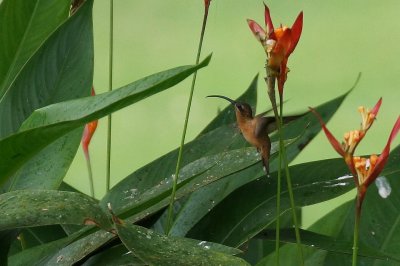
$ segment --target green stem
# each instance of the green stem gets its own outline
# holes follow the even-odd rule
[[[110,189],[110,185],[111,167],[111,146],[112,122],[112,118],[111,113],[108,117],[107,138],[107,154],[106,175],[106,191],[107,193]],[[110,30],[109,51],[109,86],[108,91],[112,91],[113,77],[113,0],[110,0]]]
[[[364,193],[362,193],[359,191],[358,191],[356,200],[355,215],[354,231],[353,242],[353,249],[352,266],[356,266],[357,264],[358,247],[359,237],[359,226],[361,213],[361,209],[364,196]]]
[[[286,153],[286,149],[284,143],[283,119],[283,98],[281,94],[279,98],[280,104],[280,114],[279,121],[280,127],[279,125],[280,132],[279,137],[280,151],[284,160],[286,178],[288,190],[292,212],[293,220],[295,228],[296,243],[297,245],[300,262],[300,265],[304,265],[304,257],[302,248],[301,241],[299,226],[297,217],[293,192],[291,177],[289,169],[287,157]]]
[[[95,193],[94,192],[94,184],[92,170],[90,158],[88,151],[87,150],[87,154],[85,151],[86,162],[88,171],[89,183],[90,187],[90,191],[91,197],[95,198],[94,197]]]
[[[174,205],[177,187],[182,158],[183,150],[183,146],[184,146],[187,129],[190,113],[192,100],[197,76],[197,70],[193,76],[186,112],[184,124],[178,155],[175,173],[173,177],[173,185],[168,209],[167,220],[165,231],[167,235],[169,235],[172,224],[173,205]],[[198,64],[200,60],[201,51],[208,17],[209,3],[205,7],[202,26],[199,43],[197,53],[196,60],[196,64]]]
[[[279,159],[278,170],[277,185],[277,189],[276,196],[277,194],[276,207],[276,232],[275,247],[275,251],[276,265],[280,265],[280,224],[281,194],[281,190],[282,168],[282,152],[279,148]],[[272,73],[266,64],[267,76],[266,81],[268,89],[268,93],[272,106],[275,117],[280,141],[282,139],[281,134],[281,125],[276,103],[275,88],[275,81],[276,73]]]

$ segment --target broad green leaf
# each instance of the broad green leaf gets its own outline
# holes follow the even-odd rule
[[[184,202],[178,213],[171,230],[171,234],[180,236],[184,236],[195,224],[220,202],[238,188],[251,181],[264,176],[264,173],[259,165],[245,169],[226,178],[208,186],[191,194],[187,201]],[[321,128],[318,122],[311,113],[309,113],[288,124],[284,129],[286,139],[292,138],[296,138],[301,135],[294,143],[286,148],[289,161],[295,158],[310,141],[320,132]],[[326,122],[329,120],[345,98],[348,92],[324,104],[320,105],[317,109],[321,114]],[[278,161],[277,157],[272,157],[270,161],[270,168],[271,172],[277,171]],[[274,196],[275,184],[271,192],[271,196]],[[278,137],[275,135],[270,138],[275,141]]]
[[[0,196],[0,211],[3,215],[0,221],[0,230],[16,228],[31,227],[55,224],[74,224],[91,225],[96,224],[103,228],[110,228],[108,215],[102,211],[95,200],[85,195],[79,193],[49,190],[22,190],[5,193]]]
[[[0,184],[4,183],[21,165],[53,141],[88,122],[98,119],[129,105],[169,88],[175,85],[190,75],[197,70],[207,65],[212,57],[208,56],[200,65],[180,67],[155,74],[110,92],[90,97],[63,102],[45,107],[35,111],[24,123],[19,132],[10,136],[0,140]]]
[[[120,265],[125,265],[136,266],[143,265],[143,266],[148,265],[143,262],[138,258],[133,255],[123,244],[119,244],[119,245],[109,248],[106,250],[91,257],[81,265],[86,266],[99,266]]]
[[[151,265],[233,265],[249,265],[242,259],[226,254],[214,250],[215,248],[219,249],[221,245],[210,243],[204,241],[194,240],[184,238],[170,237],[158,234],[151,230],[139,226],[127,224],[120,224],[116,223],[116,228],[119,236],[124,245],[134,254],[144,261]]]
[[[52,34],[31,58],[26,64],[4,95],[0,99],[0,119],[1,123],[0,132],[0,137],[3,138],[17,132],[24,120],[35,110],[53,103],[71,99],[90,95],[90,89],[92,85],[93,67],[93,44],[91,15],[92,5],[92,1],[87,1],[74,16],[69,19]]]
[[[91,253],[105,243],[115,238],[115,235],[102,230],[94,232],[86,227],[86,228],[67,237],[62,238],[55,241],[24,250],[9,257],[9,265],[19,265],[23,266],[32,264],[37,265],[56,264],[57,256],[55,257],[56,254],[62,255],[63,263],[67,263],[70,261],[77,261]]]
[[[57,189],[60,185],[72,162],[79,146],[82,134],[82,128],[78,128],[57,140],[46,147],[35,156],[23,165],[13,176],[8,189],[9,191],[27,189]]]
[[[5,94],[14,79],[28,60],[47,38],[68,16],[70,4],[70,0],[47,1],[33,0],[28,1],[24,0],[2,0],[0,7],[0,41],[1,45],[0,54],[0,99]]]
[[[201,220],[199,224],[189,232],[188,236],[194,238],[199,238],[232,246],[238,246],[262,230],[275,221],[276,179],[274,175],[270,179],[263,178],[253,181],[230,194],[225,200],[218,205]],[[293,183],[293,190],[297,206],[305,206],[328,200],[338,196],[354,188],[354,184],[351,176],[347,176],[349,171],[342,158],[311,162],[290,167]],[[395,175],[400,173],[400,169],[397,158],[391,157],[381,175]],[[282,212],[290,208],[286,186],[283,184],[281,197],[282,199]],[[391,152],[394,154],[398,154],[400,150],[400,146]]]
[[[41,260],[41,265],[73,265],[95,251],[99,246],[97,243],[106,243],[111,240],[114,236],[113,234],[103,231],[98,231],[97,233],[91,234],[72,243],[58,250],[54,253]]]
[[[214,155],[206,156],[191,163],[182,168],[178,181],[177,199],[203,186],[248,167],[256,163],[260,160],[259,154],[252,148],[245,148],[224,152]],[[152,212],[160,209],[168,204],[172,188],[171,185],[173,183],[172,176],[168,176],[153,187],[143,189],[134,187],[122,192],[123,198],[120,192],[116,193],[112,191],[100,202],[104,207],[109,203],[112,205],[114,212],[124,218],[130,217],[130,221],[135,221],[140,219]],[[275,143],[273,152],[276,152],[277,143]]]
[[[330,252],[348,256],[352,254],[352,248],[353,242],[320,234],[310,231],[304,230],[300,230],[302,244],[306,246],[314,248],[316,250],[324,250]],[[382,252],[377,249],[373,249],[365,246],[361,243],[358,254],[360,257],[364,257],[370,259],[374,259],[382,261],[386,261],[389,259],[400,263],[400,256],[397,254],[390,255]],[[282,243],[287,243],[296,244],[296,240],[294,230],[290,229],[285,229],[280,231],[280,238]],[[275,231],[271,230],[267,230],[269,231],[264,231],[260,234],[255,237],[260,238],[275,242]],[[264,262],[265,265],[269,265],[268,261],[272,264],[273,260],[274,254],[268,258],[270,259]]]
[[[202,135],[223,125],[229,125],[236,122],[235,114],[234,110],[231,105],[228,105],[203,129],[199,135]],[[240,97],[235,100],[241,102],[245,102],[252,107],[254,113],[256,113],[257,93],[257,89],[258,75],[256,75],[248,88]]]
[[[58,250],[69,243],[67,237],[62,239],[58,240],[31,248],[27,249],[15,254],[11,255],[8,259],[8,265],[13,266],[38,265],[40,265],[41,260],[46,257],[49,253],[53,253],[58,251]]]
[[[187,194],[200,187],[212,182],[216,179],[259,161],[259,156],[252,148],[244,148],[202,158],[188,165],[182,169],[177,198]],[[109,198],[103,200],[103,206],[110,202],[114,211],[122,214],[121,217],[129,217],[129,222],[134,222],[146,217],[155,212],[168,205],[171,188],[171,177],[162,181],[154,187],[139,192],[137,189],[133,188],[123,192],[124,198],[121,198],[121,192],[115,200],[119,200],[124,204],[118,205],[118,201],[113,201]],[[81,258],[108,242],[112,237],[111,233],[103,236],[102,231],[98,231],[92,236],[90,235],[69,246],[58,252],[64,256]],[[234,159],[236,168],[228,168],[223,165],[229,162]],[[77,244],[86,248],[75,248]],[[58,256],[54,255],[52,261],[54,262]],[[231,249],[230,254],[233,251],[238,252],[234,249]],[[121,209],[115,209],[114,206],[117,206]],[[68,259],[66,263],[72,263]]]
[[[0,100],[0,137],[4,137],[16,132],[26,118],[36,109],[55,103],[67,100],[89,96],[93,80],[93,40],[92,17],[92,1],[87,1],[77,12],[54,32],[33,55],[10,85],[7,91]],[[82,131],[76,130],[58,140],[47,147],[34,157],[13,176],[11,185],[7,190],[26,189],[56,189],[60,184],[74,158],[80,142]]]

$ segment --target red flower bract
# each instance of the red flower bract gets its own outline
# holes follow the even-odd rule
[[[296,47],[301,35],[303,23],[303,11],[299,14],[291,28],[284,26],[275,29],[271,18],[269,9],[265,4],[265,20],[266,28],[265,30],[256,22],[250,19],[247,20],[251,30],[257,39],[262,45],[267,54],[268,58],[267,66],[271,69],[279,73],[278,78],[278,90],[282,96],[283,88],[286,79],[288,70],[287,63],[289,57]]]
[[[366,188],[375,180],[382,171],[389,157],[391,143],[399,132],[400,128],[400,118],[399,116],[392,130],[388,140],[382,152],[379,156],[375,155],[371,155],[369,158],[365,158],[354,156],[354,153],[357,146],[363,138],[368,130],[372,125],[376,117],[382,102],[382,98],[381,97],[371,111],[367,110],[363,107],[359,107],[358,109],[361,114],[362,118],[361,128],[359,130],[355,130],[345,133],[344,140],[341,145],[338,140],[333,136],[326,126],[319,114],[314,109],[310,108],[310,109],[317,117],[324,131],[324,132],[332,146],[344,159],[353,175],[356,185],[363,195],[366,191]]]
[[[91,139],[95,132],[97,127],[98,121],[99,120],[96,120],[86,124],[84,130],[83,135],[81,140],[82,144],[82,146],[86,159],[89,155],[88,150]],[[93,87],[92,86],[91,95],[94,96],[95,94],[95,92]]]

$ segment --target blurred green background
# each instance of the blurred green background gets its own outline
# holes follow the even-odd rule
[[[289,100],[284,109],[289,113],[304,111],[343,93],[353,85],[358,73],[362,72],[361,81],[328,125],[340,140],[344,132],[358,128],[361,119],[356,109],[360,104],[371,108],[382,95],[383,104],[377,121],[359,148],[358,154],[379,153],[383,147],[395,120],[399,114],[400,86],[400,68],[399,61],[400,25],[399,20],[400,0],[374,1],[357,0],[349,1],[344,0],[330,1],[306,0],[302,1],[268,1],[274,23],[291,26],[298,13],[304,11],[303,34],[297,47],[289,62],[290,71],[285,89],[285,98]],[[203,0],[114,0],[114,89],[143,77],[172,67],[194,63],[203,13]],[[191,140],[216,114],[218,109],[225,106],[226,102],[204,99],[208,94],[222,94],[232,98],[239,96],[248,86],[253,77],[259,72],[263,78],[265,53],[248,28],[246,19],[251,18],[263,24],[263,1],[212,0],[202,57],[214,53],[210,66],[199,72],[188,130],[187,141]],[[115,184],[132,172],[178,146],[180,141],[190,84],[189,79],[172,89],[140,102],[113,115],[111,185]],[[108,90],[109,23],[109,0],[96,0],[94,6],[95,66],[94,86],[99,94]],[[106,154],[106,134],[107,120],[99,120],[99,126],[90,146],[97,197],[101,197],[105,192]],[[323,135],[319,134],[293,163],[294,164],[337,156]],[[84,191],[89,192],[87,172],[83,154],[80,149],[65,181]],[[341,202],[354,196],[354,190],[344,197],[304,209],[303,225],[308,226],[317,218]],[[260,77],[258,111],[264,110],[269,106],[264,82]],[[397,139],[393,146],[399,144]]]

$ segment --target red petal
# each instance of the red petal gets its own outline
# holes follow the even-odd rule
[[[371,113],[375,115],[376,116],[379,110],[382,103],[382,96],[378,101],[374,107],[371,111]]]
[[[284,58],[281,63],[280,69],[280,73],[278,79],[278,88],[279,94],[282,100],[283,98],[283,93],[284,85],[286,81],[287,77],[287,58]]]
[[[266,38],[266,34],[263,28],[256,22],[250,19],[247,19],[248,24],[251,30],[257,39],[260,41],[264,40]]]
[[[367,180],[365,182],[367,186],[375,180],[382,171],[388,159],[390,151],[390,147],[391,143],[397,135],[400,129],[400,116],[399,116],[392,130],[387,143],[379,157],[377,161],[374,169],[371,173]]]
[[[273,33],[274,29],[274,28],[270,14],[270,13],[269,9],[265,3],[264,2],[265,10],[265,23],[267,31],[268,36],[272,31]]]
[[[294,50],[300,38],[302,32],[303,22],[303,12],[300,12],[300,13],[296,19],[291,29],[291,44],[287,54],[288,57]]]
[[[87,159],[89,155],[88,150],[91,139],[95,132],[97,127],[98,122],[99,121],[95,120],[85,125],[84,132],[81,141],[83,150],[85,154],[85,155]],[[95,91],[93,86],[91,90],[91,95],[93,96],[95,95]]]
[[[310,107],[309,108],[314,114],[318,119],[326,136],[334,149],[343,157],[345,156],[345,152],[342,147],[340,143],[337,140],[331,133],[327,128],[324,122],[321,117],[316,111],[316,110]]]
[[[284,58],[285,56],[287,59],[289,55],[288,52],[290,50],[291,44],[291,30],[287,28],[287,29],[284,30],[282,35],[277,39],[277,42],[272,52],[278,54],[282,54]]]

